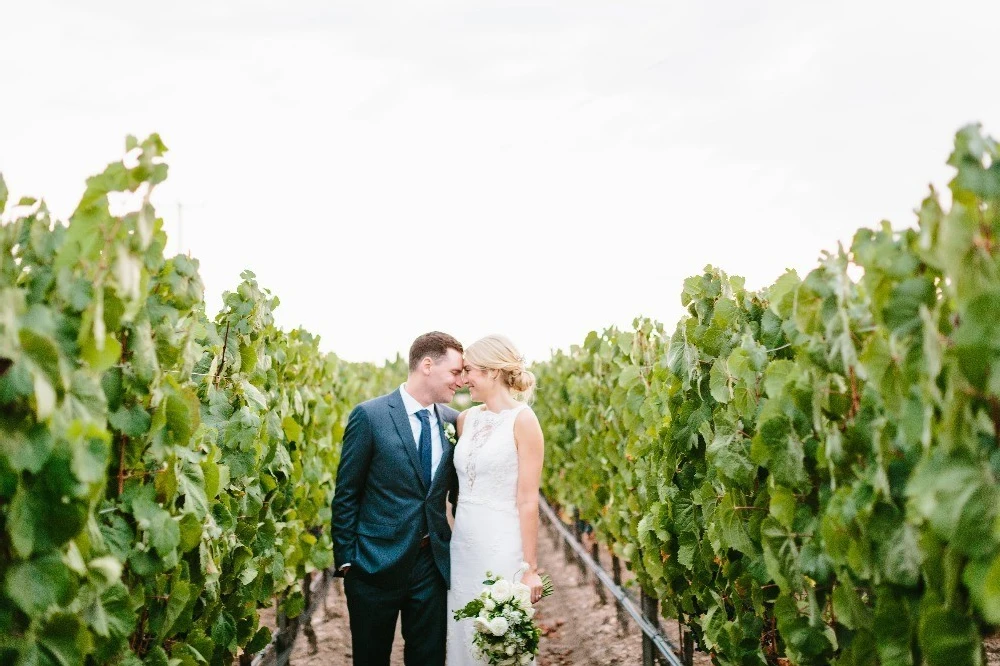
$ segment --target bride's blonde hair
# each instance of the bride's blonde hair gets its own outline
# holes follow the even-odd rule
[[[484,370],[497,370],[499,381],[508,387],[513,394],[522,401],[529,402],[533,396],[536,379],[532,372],[527,370],[524,358],[509,339],[502,335],[494,334],[485,337],[469,345],[465,351],[465,359],[467,363]]]

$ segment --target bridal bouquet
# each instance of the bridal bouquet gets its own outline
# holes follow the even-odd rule
[[[482,592],[460,609],[453,612],[456,621],[468,618],[473,618],[473,651],[477,659],[500,666],[517,666],[531,663],[538,651],[540,632],[533,620],[535,612],[531,602],[531,592],[529,587],[520,582],[511,582],[488,571]],[[543,588],[542,597],[550,596],[553,592],[551,580],[547,575],[542,575]],[[524,562],[515,576],[525,573],[529,566]]]

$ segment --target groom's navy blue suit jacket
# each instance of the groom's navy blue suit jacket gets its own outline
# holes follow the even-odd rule
[[[404,585],[418,553],[422,537],[429,534],[434,559],[446,583],[450,581],[450,549],[451,530],[446,516],[446,496],[451,493],[453,503],[457,501],[458,482],[453,463],[453,447],[443,432],[444,422],[455,424],[459,412],[443,404],[435,405],[441,431],[442,454],[429,488],[425,487],[421,474],[418,450],[399,389],[391,393],[360,404],[351,413],[345,430],[332,507],[332,532],[336,568],[350,562],[353,572],[363,572],[374,584],[387,586]]]

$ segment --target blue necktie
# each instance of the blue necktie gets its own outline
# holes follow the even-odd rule
[[[419,451],[421,467],[421,472],[425,487],[429,489],[431,484],[431,437],[429,415],[429,411],[426,409],[415,412],[421,424],[421,429],[419,441]]]

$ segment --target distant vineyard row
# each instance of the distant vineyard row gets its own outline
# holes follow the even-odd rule
[[[152,189],[166,178],[163,143],[155,135],[141,143],[129,138],[126,159],[87,181],[86,191],[68,226],[52,221],[43,203],[23,198],[6,215],[0,231],[0,664],[68,664],[229,665],[238,651],[256,652],[270,641],[269,631],[259,626],[257,609],[283,597],[285,612],[292,617],[303,607],[302,591],[293,586],[309,571],[331,565],[332,551],[327,525],[340,439],[347,412],[360,399],[386,391],[406,373],[400,362],[382,367],[347,363],[319,351],[317,338],[299,329],[287,333],[275,328],[272,312],[278,302],[247,272],[215,321],[207,319],[196,261],[182,256],[164,258],[165,236],[148,198]],[[114,215],[108,201],[130,192],[132,210]],[[0,179],[0,214],[8,207],[8,192]]]
[[[849,250],[826,255],[804,279],[788,272],[762,293],[747,292],[742,281],[713,268],[685,281],[681,297],[688,314],[669,335],[659,323],[640,318],[629,331],[610,329],[537,367],[540,387],[536,408],[546,433],[545,493],[564,507],[574,507],[636,572],[643,589],[661,599],[666,615],[680,618],[721,665],[776,663],[781,657],[797,664],[981,664],[983,630],[1000,622],[1000,153],[996,143],[970,126],[959,132],[949,164],[956,169],[948,211],[934,191],[920,204],[918,229],[860,229]],[[864,270],[859,282],[848,277],[850,266]]]

